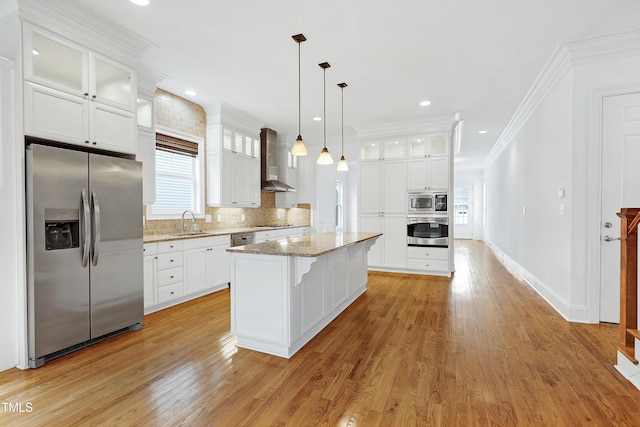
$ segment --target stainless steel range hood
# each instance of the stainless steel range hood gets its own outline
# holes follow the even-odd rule
[[[266,128],[262,128],[260,133],[261,143],[261,190],[268,192],[296,192],[294,188],[283,182],[278,180],[277,136],[277,132],[271,129]]]

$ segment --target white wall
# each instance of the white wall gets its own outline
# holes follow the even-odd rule
[[[476,240],[482,240],[484,236],[484,181],[484,173],[480,171],[474,172],[470,172],[468,171],[456,173],[454,163],[454,186],[465,184],[473,184],[473,197],[472,202],[473,206],[472,217],[472,238]],[[449,205],[453,208],[453,201],[449,201]]]
[[[540,288],[541,293],[566,310],[570,306],[571,226],[571,208],[568,197],[560,201],[557,197],[559,187],[565,187],[567,195],[571,195],[570,181],[571,177],[572,79],[570,73],[566,73],[541,103],[504,151],[486,171],[487,183],[487,206],[486,239],[526,271],[530,282]],[[559,215],[559,205],[565,203],[566,216]]]
[[[598,322],[592,315],[598,311],[597,302],[589,299],[595,281],[589,277],[590,266],[589,245],[598,245],[599,239],[589,238],[590,213],[597,190],[592,184],[594,157],[592,145],[594,127],[592,111],[595,91],[626,85],[640,85],[640,58],[637,53],[625,58],[599,57],[558,68],[557,79],[535,107],[520,128],[512,133],[503,151],[486,167],[487,197],[485,239],[544,297],[568,320]],[[564,186],[566,194],[564,199],[558,199],[558,189]],[[560,203],[565,205],[565,215],[560,215]]]
[[[0,371],[15,367],[19,362],[18,316],[18,296],[19,286],[18,282],[19,272],[21,268],[17,254],[18,244],[18,233],[22,231],[18,226],[17,213],[23,211],[16,206],[18,199],[16,177],[16,145],[14,123],[14,72],[13,63],[0,57],[0,200],[2,200],[2,209],[0,209],[0,233],[2,237],[0,241],[0,271],[3,275],[0,284],[0,326]]]

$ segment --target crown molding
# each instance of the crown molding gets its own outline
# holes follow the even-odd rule
[[[560,79],[575,66],[640,55],[640,30],[607,35],[595,38],[582,39],[560,45],[556,48],[511,118],[509,122],[487,156],[484,163],[485,168],[491,165],[511,142],[517,134],[527,122],[539,104],[549,93]]]
[[[76,0],[18,0],[19,18],[61,35],[119,61],[132,64],[137,64],[139,55],[150,48],[158,47],[156,44],[129,30],[117,23],[99,14]]]
[[[456,114],[440,116],[420,120],[358,126],[353,127],[359,140],[394,136],[413,135],[411,134],[439,131],[450,131],[452,124],[455,120]]]
[[[247,133],[252,135],[256,134],[258,129],[264,128],[264,123],[261,121],[225,103],[219,103],[207,108],[206,107],[207,119],[207,123],[216,124],[225,124],[233,128]]]
[[[139,62],[137,69],[137,82],[138,94],[153,99],[155,90],[160,82],[170,78],[170,76]]]

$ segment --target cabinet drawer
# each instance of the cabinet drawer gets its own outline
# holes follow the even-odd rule
[[[428,260],[408,258],[407,262],[407,268],[416,270],[437,271],[449,271],[449,261],[433,260]]]
[[[449,248],[420,247],[414,246],[408,246],[407,258],[411,258],[425,260],[433,260],[448,261],[449,257]]]
[[[157,272],[158,278],[158,286],[160,287],[168,285],[179,282],[182,282],[183,278],[183,268],[179,267],[160,271]]]
[[[183,241],[179,240],[175,240],[173,241],[163,242],[159,242],[157,243],[158,249],[158,253],[166,253],[171,252],[182,251],[183,249]]]
[[[183,265],[183,258],[181,252],[177,253],[160,253],[158,256],[158,270],[162,270],[171,268],[180,267]]]
[[[182,283],[177,283],[175,284],[158,288],[158,302],[160,303],[174,299],[183,296],[184,292]]]

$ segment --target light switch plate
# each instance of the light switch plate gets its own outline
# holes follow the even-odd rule
[[[205,216],[205,222],[210,223],[212,222],[212,216],[208,214],[206,215]]]
[[[216,220],[218,223],[221,222],[221,214],[217,214],[216,216]]]

